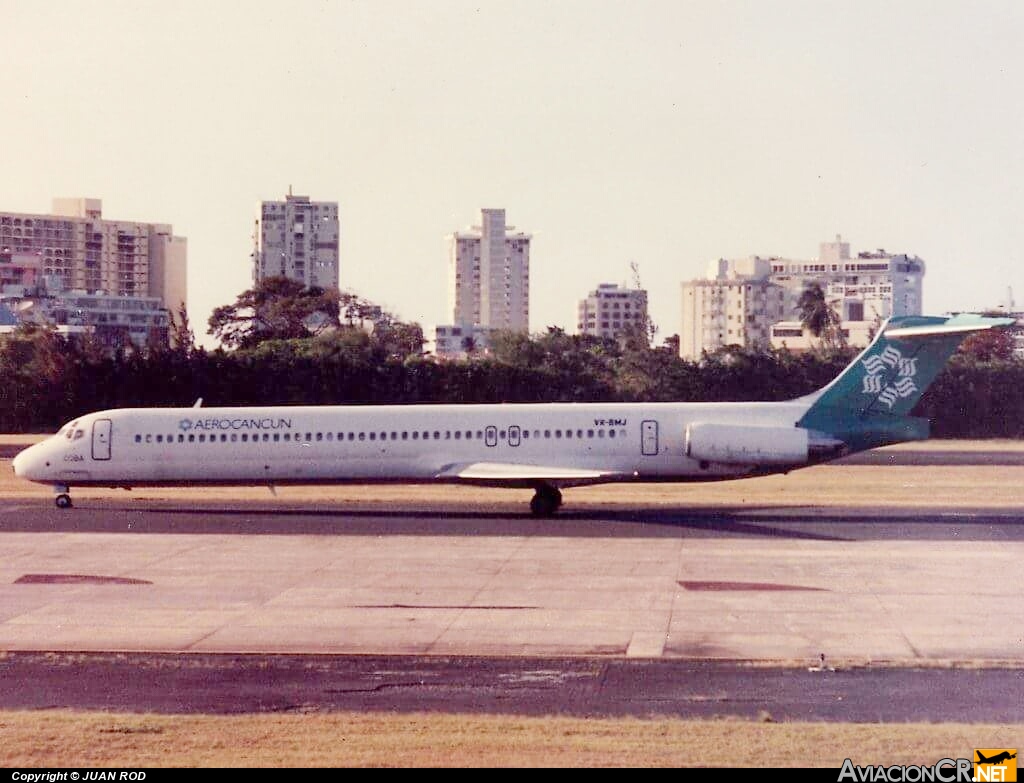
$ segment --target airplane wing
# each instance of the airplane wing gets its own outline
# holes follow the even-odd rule
[[[628,478],[634,475],[619,471],[493,462],[469,463],[446,465],[435,477],[439,479],[446,479],[493,486],[530,487],[540,482],[563,486],[578,486]]]

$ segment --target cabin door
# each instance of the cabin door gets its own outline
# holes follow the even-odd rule
[[[111,457],[111,420],[107,419],[98,419],[93,423],[92,458],[95,460],[109,460]]]
[[[642,429],[641,453],[646,456],[655,456],[659,454],[658,431],[658,422],[654,420],[644,420],[641,425]]]

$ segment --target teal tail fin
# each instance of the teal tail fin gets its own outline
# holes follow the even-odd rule
[[[1011,318],[992,318],[969,314],[952,317],[909,316],[889,319],[869,346],[831,383],[819,392],[806,398],[812,404],[796,426],[822,433],[842,441],[851,452],[893,443],[928,438],[928,420],[909,416],[911,411],[941,371],[962,340],[970,333],[1014,323]]]

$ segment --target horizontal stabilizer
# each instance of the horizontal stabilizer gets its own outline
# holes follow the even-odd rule
[[[953,317],[943,323],[890,328],[885,331],[885,336],[891,339],[899,339],[903,340],[964,334],[1012,325],[1016,322],[1011,318],[989,318],[977,316],[972,314]]]

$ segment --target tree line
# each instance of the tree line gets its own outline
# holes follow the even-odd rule
[[[749,352],[732,346],[690,362],[679,357],[671,346],[649,347],[639,334],[616,340],[569,334],[554,327],[539,335],[497,333],[489,354],[442,362],[422,353],[422,333],[386,318],[379,329],[341,323],[313,334],[247,340],[234,350],[197,348],[189,338],[187,320],[177,346],[108,354],[81,340],[68,341],[48,328],[26,325],[0,340],[0,432],[47,432],[85,412],[117,407],[190,406],[200,397],[206,406],[264,405],[642,401],[739,401],[791,399],[818,389],[838,374],[855,354],[846,345],[799,353],[780,350]],[[1024,437],[1024,363],[1006,357],[1007,351],[989,336],[967,342],[922,400],[915,413],[931,419],[936,437]]]

